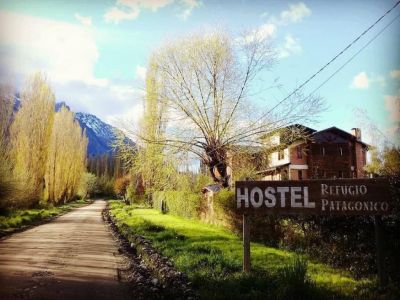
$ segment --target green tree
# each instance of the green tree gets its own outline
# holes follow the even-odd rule
[[[396,147],[394,146],[390,148],[385,148],[383,152],[383,164],[382,171],[383,175],[387,176],[396,177],[399,181],[400,177],[400,147]]]
[[[389,147],[385,146],[381,151],[376,147],[372,147],[370,151],[371,153],[371,158],[369,163],[365,167],[365,169],[368,173],[373,174],[385,176],[394,177],[400,178],[400,148],[395,146]]]

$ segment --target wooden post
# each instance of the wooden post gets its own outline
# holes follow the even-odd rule
[[[381,216],[376,215],[375,217],[374,215],[375,239],[376,244],[377,264],[379,284],[380,288],[384,288],[387,286],[388,282],[388,275],[386,271],[385,260],[385,249],[383,231],[383,224]]]
[[[243,214],[243,272],[248,273],[250,272],[250,266],[251,268],[250,259],[250,219],[249,215]]]

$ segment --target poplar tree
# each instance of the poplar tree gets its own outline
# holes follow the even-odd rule
[[[127,144],[125,135],[117,134],[118,139],[115,146],[124,166],[128,166],[131,170],[131,173],[136,175],[136,186],[143,186],[147,195],[155,191],[170,189],[174,184],[174,179],[176,171],[176,164],[173,160],[171,153],[166,154],[165,139],[165,129],[167,114],[167,108],[159,98],[160,90],[160,86],[157,80],[158,67],[153,58],[151,58],[148,67],[146,78],[146,94],[144,98],[144,112],[143,116],[139,121],[139,127],[138,132],[133,133],[137,138],[135,147],[128,143]],[[131,132],[128,126],[125,126],[127,132]]]
[[[9,158],[9,128],[12,120],[14,101],[11,87],[0,85],[0,209],[10,205],[10,201],[15,198],[13,194],[16,192],[15,183],[10,175],[11,165]]]
[[[165,144],[166,107],[163,102],[159,99],[160,87],[157,81],[157,74],[159,70],[157,65],[153,59],[150,59],[146,79],[146,95],[144,101],[144,113],[143,117],[140,121],[140,133],[139,135],[141,146],[136,155],[135,166],[137,172],[140,173],[146,192],[150,193],[159,190],[164,190],[170,188],[173,182],[172,178],[174,174],[175,170],[172,160],[165,154]]]
[[[11,159],[13,163],[13,175],[19,182],[24,183],[27,205],[32,206],[38,203],[42,196],[45,184],[44,178],[46,167],[53,123],[54,115],[55,97],[45,77],[41,74],[37,73],[29,79],[26,86],[21,95],[21,107],[16,114],[15,119],[11,127]]]
[[[53,130],[52,129],[51,140],[49,147],[49,153],[46,170],[46,188],[45,199],[50,202],[56,204],[62,201],[68,201],[72,199],[78,191],[82,176],[85,171],[87,144],[88,143],[86,135],[82,130],[79,124],[75,119],[73,113],[63,106],[59,112],[55,114]]]

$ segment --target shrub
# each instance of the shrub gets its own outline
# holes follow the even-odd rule
[[[304,299],[315,298],[309,293],[313,290],[315,290],[315,284],[310,278],[307,273],[308,265],[308,261],[300,257],[296,257],[282,268],[278,269],[277,273],[278,289],[278,298],[283,299]]]
[[[108,196],[112,197],[115,195],[114,190],[114,181],[113,179],[106,176],[102,176],[97,178],[98,189],[97,194],[100,196]]]
[[[147,201],[146,200],[146,195],[142,195],[132,194],[130,198],[126,199],[128,200],[130,204],[137,204],[144,205],[148,205]]]
[[[82,199],[89,198],[98,193],[98,185],[97,178],[94,174],[86,172],[82,175],[79,189],[78,194]]]
[[[117,197],[122,198],[124,198],[126,195],[127,189],[130,184],[131,181],[129,175],[122,177],[116,179],[114,183],[114,191]]]
[[[220,191],[214,194],[213,198],[214,216],[214,220],[210,220],[215,224],[219,224],[224,226],[237,233],[240,232],[241,224],[241,216],[236,212],[236,208],[235,195],[233,190],[221,189]]]
[[[215,209],[219,210],[220,212],[228,210],[232,210],[235,209],[236,204],[235,199],[235,194],[233,190],[223,189],[222,188],[219,192],[214,195],[214,205]]]
[[[133,204],[137,204],[144,205],[142,204],[148,205],[147,201],[146,200],[146,195],[138,194],[137,195],[137,190],[135,186],[135,183],[131,181],[129,185],[127,186],[125,196],[126,203]]]
[[[207,185],[212,184],[213,182],[210,176],[200,173],[195,177],[193,191],[196,193],[201,193],[202,189]]]
[[[153,194],[153,208],[157,209],[161,211],[188,218],[197,218],[200,205],[201,197],[199,194],[192,193],[188,191],[160,191]]]

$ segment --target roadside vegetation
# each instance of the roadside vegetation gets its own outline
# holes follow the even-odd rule
[[[33,225],[36,225],[70,211],[75,208],[82,207],[92,202],[88,200],[77,200],[72,202],[58,206],[49,206],[40,208],[30,209],[16,209],[4,211],[0,214],[0,237],[7,235],[12,233],[29,227]]]
[[[252,272],[248,275],[242,273],[242,241],[240,237],[221,227],[206,224],[199,221],[187,219],[162,213],[152,209],[141,208],[134,205],[128,206],[119,201],[110,201],[110,214],[115,218],[117,226],[122,233],[127,237],[133,234],[143,235],[147,239],[166,256],[172,259],[177,268],[188,275],[203,299],[317,299],[350,298],[360,296],[372,286],[372,281],[368,279],[355,280],[346,271],[339,269],[334,269],[324,264],[308,261],[306,256],[298,256],[294,252],[282,250],[266,246],[260,243],[251,243],[251,256]]]

